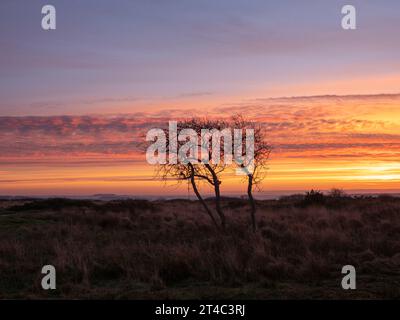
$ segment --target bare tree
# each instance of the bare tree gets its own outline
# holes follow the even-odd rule
[[[170,146],[174,151],[179,149],[177,161],[167,161],[158,165],[156,175],[164,180],[173,179],[179,182],[188,181],[201,204],[215,226],[225,228],[226,224],[226,218],[221,203],[221,175],[228,166],[238,166],[245,174],[247,181],[247,193],[251,209],[250,211],[252,230],[256,231],[256,204],[253,194],[253,189],[258,188],[265,177],[265,171],[271,148],[266,141],[266,133],[263,126],[255,122],[246,120],[241,116],[236,116],[229,120],[214,120],[193,118],[189,120],[183,120],[176,123],[176,136],[170,137],[168,129],[163,129],[165,140],[165,156],[170,160]],[[213,188],[215,196],[215,210],[218,220],[208,204],[201,195],[198,187],[201,182]],[[248,144],[248,132],[252,132],[252,140]],[[253,147],[249,157],[248,146]],[[234,137],[232,137],[232,127],[234,131]],[[237,162],[237,155],[241,161]],[[240,134],[236,136],[238,129]],[[235,161],[224,161],[230,159]]]
[[[266,175],[267,162],[271,152],[271,147],[267,142],[267,135],[265,127],[261,124],[254,121],[246,120],[242,115],[237,115],[232,118],[232,125],[234,128],[242,130],[242,146],[240,148],[239,153],[241,153],[243,161],[239,165],[247,177],[247,194],[251,209],[250,210],[251,222],[253,231],[255,232],[257,228],[256,217],[256,213],[257,209],[255,200],[253,196],[253,189],[256,188],[260,190],[261,184]],[[254,142],[253,146],[254,148],[252,157],[246,157],[247,150],[242,147],[245,144],[246,136],[250,129],[253,131],[253,135],[252,139]]]
[[[220,220],[222,228],[226,228],[226,218],[221,205],[221,197],[220,186],[222,182],[220,176],[227,166],[223,160],[224,158],[224,149],[219,148],[219,154],[215,159],[214,157],[212,144],[209,140],[216,139],[221,143],[221,136],[212,137],[213,132],[220,132],[227,128],[229,125],[226,121],[220,120],[210,120],[192,119],[182,123],[183,128],[189,128],[194,130],[199,138],[199,148],[205,150],[207,157],[210,161],[205,161],[199,157],[197,160],[203,164],[198,167],[204,166],[205,170],[203,170],[200,178],[209,183],[213,187],[215,195],[215,208]],[[210,135],[202,136],[202,130],[208,131]]]
[[[198,138],[195,143],[189,144],[188,151],[192,148],[195,150],[192,155],[178,155],[187,160],[182,162],[159,164],[155,174],[165,180],[172,178],[179,182],[184,181],[189,181],[196,196],[215,226],[225,228],[226,224],[226,218],[221,205],[221,197],[220,186],[221,182],[220,175],[227,167],[223,161],[205,161],[201,158],[205,153],[208,159],[213,159],[212,148],[209,140],[212,136],[213,130],[221,130],[228,126],[226,122],[219,120],[203,120],[194,118],[189,120],[182,120],[177,123],[177,131],[182,132],[185,130],[193,130]],[[207,203],[200,194],[198,185],[201,181],[207,184],[214,190],[215,196],[215,209],[219,219],[219,224],[212,211],[209,207]],[[166,140],[166,156],[169,156],[169,146],[173,143],[177,143],[177,149],[188,143],[188,141],[182,141],[172,142],[177,137],[172,138],[167,133],[167,129],[164,129]],[[202,136],[202,130],[209,130],[210,136]],[[224,151],[220,149],[220,158],[224,156]],[[204,150],[201,155],[198,150]]]

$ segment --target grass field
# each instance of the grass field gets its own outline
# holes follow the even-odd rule
[[[178,200],[149,202],[144,200],[99,201],[55,199],[27,201],[0,201],[0,298],[54,298],[153,299],[163,298],[194,299],[202,298],[215,299],[323,299],[353,298],[361,299],[380,298],[385,299],[400,298],[400,198],[386,197],[371,198],[326,198],[322,201],[308,202],[300,197],[290,197],[279,200],[258,201],[258,232],[253,234],[249,227],[247,201],[236,199],[224,199],[223,206],[229,219],[227,230],[217,231],[196,201]],[[57,289],[46,291],[41,288],[41,267],[47,264],[55,265],[57,272]],[[357,290],[343,290],[341,268],[347,264],[354,265],[357,271]]]

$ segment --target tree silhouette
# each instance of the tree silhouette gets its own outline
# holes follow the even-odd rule
[[[250,212],[252,228],[255,233],[257,227],[256,218],[256,211],[257,209],[255,200],[253,196],[253,189],[256,188],[260,190],[262,181],[265,179],[266,175],[267,164],[271,151],[271,147],[267,142],[267,133],[265,127],[259,123],[245,119],[242,115],[237,115],[232,118],[232,125],[234,128],[242,130],[242,145],[245,145],[246,131],[253,130],[253,135],[252,139],[254,143],[253,158],[246,158],[247,149],[242,148],[238,151],[242,153],[243,162],[238,164],[239,166],[247,177],[247,194],[251,209]]]
[[[166,159],[170,159],[170,145],[173,150],[179,150],[177,154],[177,161],[161,163],[157,164],[156,175],[164,180],[172,179],[180,182],[187,181],[191,186],[197,198],[216,227],[224,229],[226,225],[226,217],[221,204],[221,195],[220,186],[222,182],[222,174],[229,167],[236,168],[240,173],[245,175],[247,182],[247,193],[250,206],[250,213],[252,228],[256,232],[256,204],[253,194],[254,188],[260,189],[260,184],[265,179],[266,165],[271,149],[266,140],[266,132],[263,126],[253,121],[246,120],[243,116],[237,115],[228,120],[214,119],[204,119],[194,118],[176,122],[177,136],[171,137],[167,129],[162,129],[165,137],[165,147],[163,151]],[[215,210],[216,215],[203,198],[199,190],[200,182],[209,185],[214,191]],[[253,132],[251,136],[252,156],[248,158],[249,132]],[[235,129],[234,137],[232,137],[233,129]],[[194,135],[196,139],[190,139]],[[229,159],[234,161],[225,161]]]
[[[191,118],[193,119],[178,121],[177,126],[178,133],[184,130],[193,130],[198,138],[196,142],[181,141],[177,141],[177,149],[179,150],[183,145],[188,145],[187,152],[192,148],[196,150],[204,150],[201,156],[197,151],[191,155],[183,154],[179,154],[177,158],[186,159],[188,161],[178,161],[178,163],[171,163],[159,164],[155,174],[165,180],[172,178],[179,182],[184,181],[189,181],[196,196],[215,226],[225,228],[226,224],[226,218],[221,205],[221,195],[220,188],[221,180],[220,176],[227,166],[223,160],[224,150],[220,150],[220,154],[219,161],[212,161],[205,162],[202,155],[206,154],[208,159],[213,159],[212,146],[208,138],[202,136],[202,130],[207,130],[211,133],[215,130],[221,131],[229,126],[228,122],[220,120],[214,120]],[[219,224],[208,204],[199,193],[198,185],[201,181],[211,186],[214,191],[215,197],[215,209],[219,219]],[[166,134],[166,155],[169,156],[169,147],[172,142],[170,135]]]

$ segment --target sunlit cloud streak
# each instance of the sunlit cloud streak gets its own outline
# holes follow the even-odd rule
[[[268,131],[268,138],[273,148],[266,183],[271,188],[278,189],[319,187],[326,188],[335,185],[358,189],[369,187],[394,189],[399,187],[398,182],[400,151],[400,129],[400,95],[382,95],[378,96],[330,96],[271,99],[263,99],[250,106],[245,102],[233,107],[198,111],[197,117],[228,117],[237,112],[263,124]],[[2,174],[0,181],[0,191],[4,192],[8,188],[14,192],[34,192],[35,188],[54,188],[55,192],[62,192],[73,186],[95,191],[102,188],[138,192],[142,187],[149,192],[162,193],[163,187],[154,180],[154,168],[146,164],[144,152],[139,146],[144,140],[145,134],[151,128],[165,128],[170,120],[177,120],[189,117],[184,110],[164,110],[129,114],[72,116],[0,117],[0,163]],[[226,188],[232,192],[239,188],[239,182],[230,177]]]

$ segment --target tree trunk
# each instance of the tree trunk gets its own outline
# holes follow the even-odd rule
[[[225,229],[226,223],[226,219],[221,207],[220,187],[220,182],[215,172],[208,163],[207,165],[206,163],[206,167],[210,172],[213,178],[213,184],[215,192],[216,202],[216,210],[219,216],[221,221],[221,225],[223,229]]]
[[[192,172],[190,180],[191,182],[192,187],[198,199],[203,206],[207,214],[208,214],[216,228],[219,229],[219,228],[218,224],[213,215],[210,209],[202,197],[196,185],[195,180],[194,173],[194,169],[192,165],[191,166],[191,172]]]
[[[248,178],[248,187],[247,192],[249,200],[251,207],[251,211],[250,211],[252,227],[253,232],[255,232],[257,228],[256,221],[256,216],[255,218],[256,210],[256,206],[255,201],[252,194],[253,179],[253,175],[249,173]]]

